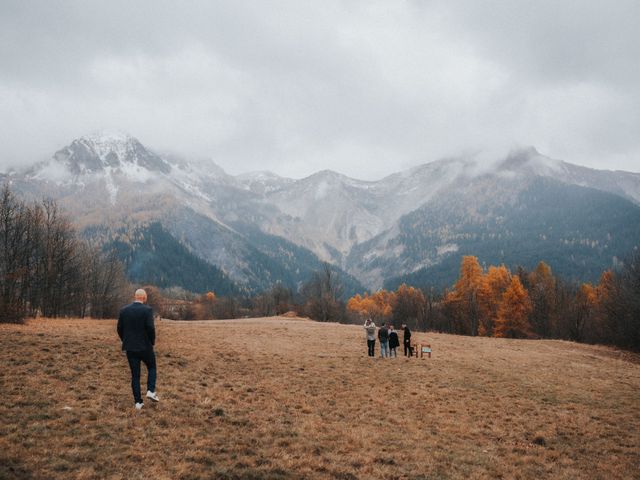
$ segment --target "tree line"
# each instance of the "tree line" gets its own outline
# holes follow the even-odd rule
[[[356,295],[347,301],[347,309],[352,318],[360,319],[370,317],[381,322],[406,323],[413,328],[465,335],[516,338],[556,338],[591,343],[609,344],[629,349],[640,350],[640,255],[636,252],[617,270],[606,270],[597,285],[568,283],[554,275],[548,265],[542,262],[531,272],[519,267],[514,273],[503,265],[483,269],[475,255],[462,257],[459,276],[452,288],[438,295],[432,290],[424,291],[403,284],[395,292],[383,290],[364,296]]]
[[[155,286],[149,285],[143,287],[147,292],[149,305],[163,318],[186,320],[215,319],[230,319],[244,317],[260,317],[282,315],[291,312],[324,322],[345,322],[347,319],[345,303],[342,298],[344,287],[339,275],[329,264],[325,263],[320,270],[313,273],[308,281],[301,284],[296,292],[278,282],[268,290],[252,297],[226,296],[217,296],[214,291],[203,294],[195,294],[179,288],[159,289]]]
[[[377,324],[388,322],[398,326],[404,323],[414,330],[440,332],[474,336],[490,336],[508,338],[546,338],[615,345],[627,349],[640,350],[640,255],[636,252],[618,269],[605,271],[597,285],[570,283],[555,275],[547,264],[541,261],[532,272],[520,267],[513,272],[503,265],[483,268],[475,256],[462,257],[459,276],[452,287],[441,292],[432,289],[422,289],[402,284],[395,291],[379,290],[373,293],[358,294],[346,300],[342,298],[343,288],[339,275],[327,264],[295,292],[278,283],[269,290],[251,298],[217,297],[213,291],[199,296],[182,290],[161,290],[148,285],[150,303],[162,317],[184,320],[273,316],[290,312],[324,322],[360,323],[370,316]]]
[[[516,338],[554,338],[593,343],[609,344],[640,351],[640,254],[636,251],[618,269],[605,271],[597,285],[569,283],[556,276],[548,265],[541,261],[532,272],[520,267],[513,273],[505,265],[483,268],[475,256],[463,256],[458,278],[452,287],[442,292],[402,284],[394,291],[381,290],[344,299],[344,287],[338,272],[326,263],[295,291],[278,284],[255,297],[216,296],[215,291],[200,295],[176,288],[163,290],[146,285],[151,306],[163,317],[187,320],[281,315],[290,311],[320,321],[356,323],[369,316],[377,322],[407,323],[412,329],[468,335]],[[70,316],[102,318],[114,318],[129,296],[131,287],[114,252],[106,253],[79,238],[69,218],[63,215],[55,202],[47,200],[30,204],[18,199],[6,185],[0,195],[0,322],[18,322],[27,316]]]
[[[28,203],[19,199],[6,184],[0,194],[0,322],[20,322],[27,316],[91,316],[97,318],[114,318],[128,295],[126,289],[128,285],[121,264],[113,254],[105,254],[100,249],[80,240],[69,218],[63,215],[55,201],[45,200],[38,203]]]

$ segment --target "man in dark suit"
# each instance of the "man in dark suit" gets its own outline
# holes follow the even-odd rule
[[[148,372],[146,397],[156,402],[160,400],[155,392],[156,374],[156,360],[153,348],[155,341],[155,333],[153,313],[151,307],[144,305],[147,299],[147,294],[142,288],[135,291],[135,298],[134,302],[122,308],[120,312],[117,327],[117,331],[122,343],[122,350],[126,351],[132,378],[131,382],[136,409],[141,409],[144,405],[142,397],[140,384],[141,362],[146,365]]]
[[[412,352],[411,341],[411,332],[407,325],[403,324],[402,326],[403,330],[404,355],[410,357]]]

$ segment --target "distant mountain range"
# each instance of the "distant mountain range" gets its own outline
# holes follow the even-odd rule
[[[52,158],[23,171],[4,174],[0,181],[10,182],[17,191],[34,198],[53,197],[72,215],[82,233],[107,248],[116,248],[134,280],[203,291],[212,289],[230,293],[256,293],[280,282],[295,290],[327,261],[341,274],[348,294],[366,288],[394,287],[404,281],[420,286],[447,286],[456,278],[461,255],[474,254],[484,263],[531,267],[543,259],[557,272],[572,280],[595,281],[600,274],[640,246],[640,173],[588,169],[542,156],[534,148],[519,150],[488,165],[471,158],[450,158],[429,163],[374,181],[359,181],[331,171],[323,171],[299,180],[284,178],[267,171],[231,176],[217,165],[192,162],[176,156],[156,154],[125,133],[102,133],[81,137],[54,154]]]

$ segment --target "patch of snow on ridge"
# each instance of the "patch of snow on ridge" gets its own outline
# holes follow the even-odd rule
[[[107,167],[105,170],[109,176],[116,174],[123,175],[128,181],[139,183],[145,183],[154,177],[153,173],[145,168],[133,163],[125,162],[116,167]]]
[[[178,186],[182,188],[186,192],[192,195],[200,198],[208,202],[212,202],[212,198],[208,195],[204,193],[201,189],[194,185],[188,182],[182,181],[177,182]]]
[[[436,248],[437,255],[440,256],[444,255],[448,253],[452,253],[457,252],[459,248],[457,244],[453,243],[448,243],[450,244],[445,244],[441,245]]]

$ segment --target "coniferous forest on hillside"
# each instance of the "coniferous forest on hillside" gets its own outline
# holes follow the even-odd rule
[[[427,206],[407,215],[401,223],[401,236],[404,245],[412,245],[406,256],[420,258],[420,250],[439,244],[436,236],[444,225],[448,225],[450,241],[457,244],[457,254],[443,258],[441,262],[417,270],[411,273],[387,279],[383,285],[388,289],[394,289],[403,283],[440,289],[454,284],[457,274],[457,266],[464,255],[476,255],[484,266],[505,264],[512,269],[522,267],[533,270],[541,260],[553,266],[554,272],[565,280],[575,282],[597,282],[602,272],[610,267],[615,252],[631,253],[637,245],[637,240],[640,236],[640,207],[619,196],[593,189],[561,184],[552,180],[540,178],[518,196],[515,204],[498,207],[492,212],[480,212],[481,221],[470,223],[446,210]]]

